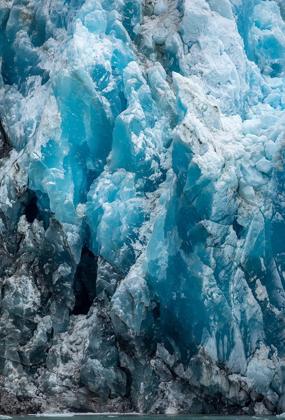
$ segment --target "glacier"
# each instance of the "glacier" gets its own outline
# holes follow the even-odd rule
[[[66,410],[78,412],[132,412],[160,414],[217,413],[259,415],[285,412],[285,195],[284,191],[285,103],[285,1],[278,0],[0,0],[0,406],[0,414],[19,414]]]

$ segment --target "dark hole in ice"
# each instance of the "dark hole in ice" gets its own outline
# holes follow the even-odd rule
[[[233,223],[233,228],[236,234],[238,239],[240,239],[243,231],[243,226],[242,226],[235,220]]]
[[[153,316],[155,321],[159,320],[160,318],[160,302],[155,302],[156,305],[153,310]]]
[[[72,314],[76,315],[80,315],[81,314],[86,315],[88,312],[92,304],[88,291],[84,283],[80,283],[80,290],[75,290],[76,303],[72,312]]]
[[[120,369],[126,374],[126,392],[125,396],[126,398],[130,397],[131,393],[132,380],[132,376],[130,371],[128,369],[121,366],[120,365]]]
[[[80,263],[78,264],[74,280],[73,287],[75,298],[75,305],[72,314],[77,315],[81,314],[86,315],[88,312],[96,295],[97,263],[98,259],[86,246],[82,250]]]
[[[25,210],[25,212],[26,218],[29,223],[33,223],[33,221],[37,218],[38,214],[37,200],[37,196],[35,194],[30,200]]]
[[[11,146],[6,132],[0,119],[0,159],[8,156],[9,153],[12,148]]]
[[[271,65],[272,71],[270,75],[270,76],[274,78],[275,77],[279,77],[281,72],[282,72],[282,68],[280,64],[276,63],[274,63]]]
[[[41,78],[42,76],[42,82],[41,84],[43,85],[49,81],[50,75],[49,77],[49,72],[47,71],[45,71],[43,72]]]
[[[122,111],[126,110],[127,106],[127,101],[125,96],[123,92],[119,92],[119,96],[121,103]]]

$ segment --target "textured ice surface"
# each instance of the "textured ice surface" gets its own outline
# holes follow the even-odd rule
[[[0,411],[4,413],[44,412],[49,410],[146,412],[159,413],[229,413],[268,414],[285,411],[285,232],[284,159],[285,99],[285,3],[281,0],[1,0],[0,5],[0,283]]]

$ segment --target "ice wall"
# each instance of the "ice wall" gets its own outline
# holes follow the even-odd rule
[[[22,413],[51,410],[133,411],[159,413],[216,413],[270,414],[285,411],[284,365],[285,337],[285,257],[284,186],[285,30],[283,1],[253,0],[130,0],[123,2],[119,0],[3,0],[0,4],[0,257],[0,388],[5,398],[0,399],[0,409],[4,412]]]

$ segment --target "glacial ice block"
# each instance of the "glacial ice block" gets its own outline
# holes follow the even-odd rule
[[[18,414],[50,410],[80,412],[133,412],[163,414],[225,414],[270,415],[285,411],[284,373],[285,325],[284,117],[285,103],[284,72],[284,6],[281,1],[189,0],[103,0],[3,0],[0,5],[0,370],[1,411],[5,412],[13,406]]]

